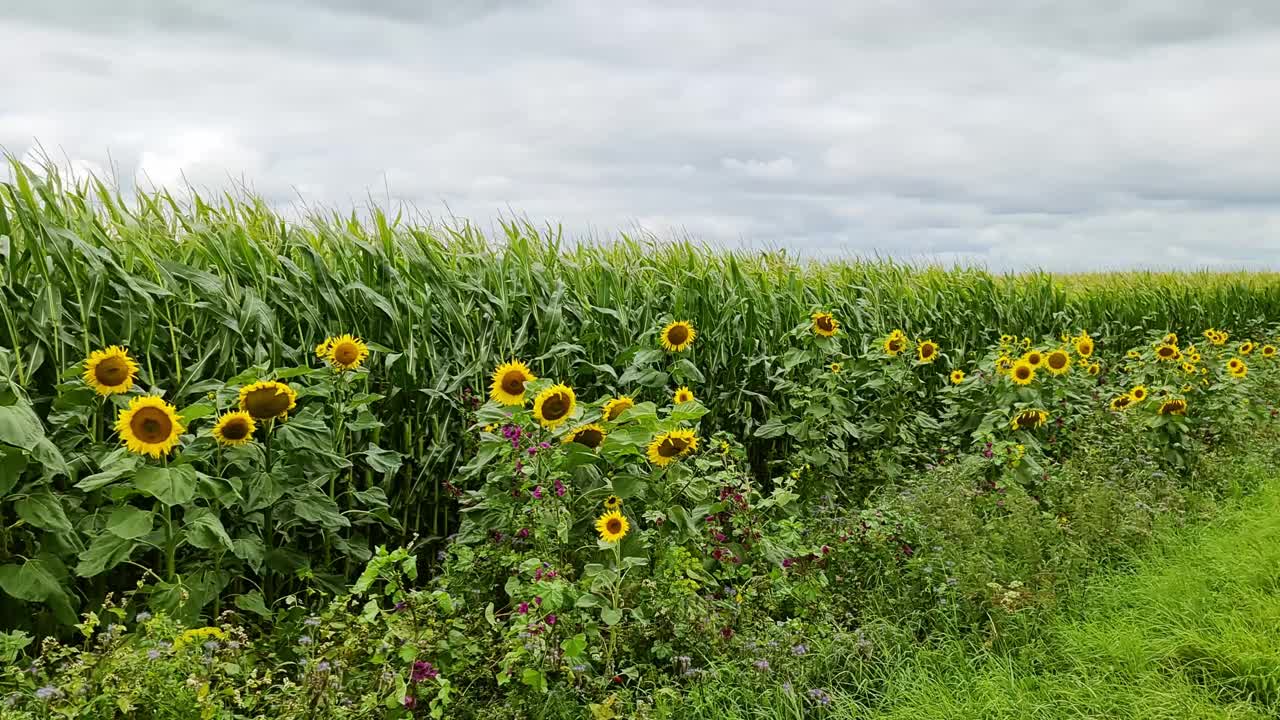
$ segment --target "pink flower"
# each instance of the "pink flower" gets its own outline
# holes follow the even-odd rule
[[[411,696],[407,696],[403,698],[403,706],[407,709],[411,710],[415,708],[417,703],[416,698]]]
[[[527,614],[529,611],[529,602],[522,602],[518,607],[518,614]]]
[[[536,499],[542,499],[543,495],[541,486],[539,485],[532,490],[532,496]]]
[[[551,625],[555,625],[558,617],[554,614],[549,614],[545,619],[546,624]]]

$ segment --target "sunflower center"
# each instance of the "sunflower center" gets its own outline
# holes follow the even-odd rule
[[[1049,355],[1048,362],[1049,366],[1053,369],[1062,369],[1066,364],[1067,358],[1065,354],[1057,353]]]
[[[518,370],[512,370],[505,373],[502,377],[500,385],[503,391],[511,395],[519,395],[523,393],[526,380],[524,373]]]
[[[928,344],[924,344],[926,345],[921,346],[921,356],[925,358],[931,357],[935,350],[933,346]]]
[[[1042,362],[1042,358],[1038,353],[1033,353],[1027,356],[1027,361],[1033,365],[1038,365]]]
[[[825,332],[832,332],[834,329],[833,318],[826,316],[819,316],[815,321],[815,325],[821,330]]]
[[[1038,415],[1034,413],[1022,413],[1017,419],[1018,426],[1021,428],[1027,428],[1035,426],[1039,419]]]
[[[658,449],[659,455],[665,458],[675,457],[685,450],[688,446],[689,442],[682,438],[672,437],[668,437],[661,442]]]
[[[608,420],[612,421],[619,417],[623,412],[631,407],[631,403],[619,402],[612,405],[609,409],[606,416]]]
[[[686,342],[689,336],[688,329],[681,325],[676,325],[669,330],[667,336],[668,341],[673,345],[680,345]]]
[[[228,440],[235,441],[242,440],[248,436],[248,424],[242,419],[233,419],[228,422],[222,427],[221,432],[224,438]]]
[[[1173,353],[1172,347],[1164,346],[1159,349],[1158,354],[1162,357],[1171,357]]]
[[[1015,369],[1015,373],[1018,379],[1028,379],[1031,375],[1031,371],[1029,367],[1021,366]]]
[[[286,394],[273,387],[252,390],[245,398],[245,409],[254,417],[260,419],[274,418],[283,414],[288,410],[289,398]]]
[[[549,420],[556,420],[566,415],[568,410],[568,399],[562,394],[557,394],[548,398],[544,403],[542,407],[543,417]]]
[[[123,358],[113,356],[104,359],[95,366],[94,376],[102,385],[115,386],[122,384],[129,376],[128,365]]]
[[[157,444],[168,439],[173,429],[173,424],[167,413],[158,408],[150,407],[144,407],[135,412],[130,421],[130,428],[135,436],[144,443]]]
[[[606,529],[609,534],[614,535],[620,534],[622,530],[622,520],[616,517],[612,517],[606,523]]]
[[[588,428],[577,433],[574,438],[575,442],[582,444],[593,449],[599,446],[603,439],[603,433],[593,428]]]
[[[359,357],[359,349],[354,343],[348,342],[344,342],[335,346],[332,351],[332,355],[335,361],[343,365],[349,365],[357,361]]]
[[[888,346],[890,351],[894,353],[898,352],[902,349],[903,345],[903,341],[896,339],[891,339]]]

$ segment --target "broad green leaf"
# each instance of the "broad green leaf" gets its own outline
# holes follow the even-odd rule
[[[606,608],[601,611],[601,620],[605,625],[612,626],[621,621],[622,617],[622,611],[615,608]]]
[[[112,568],[130,557],[137,544],[134,540],[121,538],[109,532],[103,532],[93,538],[88,548],[79,555],[80,561],[75,569],[75,573],[82,577],[92,577]]]
[[[572,637],[565,640],[560,644],[564,652],[564,656],[569,659],[575,659],[587,648],[587,642],[585,634],[579,633]]]
[[[86,477],[74,486],[86,492],[99,489],[133,473],[141,462],[132,456],[126,460],[116,463],[99,473]]]
[[[24,451],[16,447],[0,446],[0,496],[5,495],[16,486],[20,477],[28,465],[28,459]]]
[[[4,406],[0,404],[0,443],[4,443],[30,451],[34,449],[36,445],[44,436],[44,432],[41,422],[29,405],[20,400],[17,404]]]
[[[265,618],[271,618],[271,613],[265,603],[263,596],[259,591],[256,590],[236,596],[233,603],[239,608],[256,614]]]
[[[327,496],[313,490],[300,497],[294,497],[293,507],[295,514],[300,518],[310,523],[318,524],[327,529],[334,530],[351,525],[349,521],[341,513],[337,503]]]
[[[170,507],[190,502],[195,497],[197,474],[195,468],[189,464],[169,467],[146,466],[138,470],[133,479],[133,485],[138,489],[152,496]]]
[[[187,542],[195,547],[207,550],[219,547],[228,551],[234,551],[233,544],[217,514],[211,511],[206,510],[194,513],[185,518],[184,529],[186,536]]]
[[[58,497],[47,491],[30,495],[15,503],[14,509],[19,516],[28,523],[45,530],[64,533],[72,532],[73,528]]]
[[[153,512],[129,506],[122,506],[113,510],[108,518],[106,526],[107,531],[120,538],[130,540],[140,538],[151,532],[153,525]]]

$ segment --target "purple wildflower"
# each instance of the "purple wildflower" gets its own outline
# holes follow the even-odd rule
[[[529,610],[529,602],[521,602],[518,608],[518,614],[527,614]]]
[[[557,621],[557,616],[553,613],[547,615],[545,619],[546,625],[555,625]]]
[[[411,678],[412,682],[420,682],[437,677],[439,674],[430,662],[418,660],[413,663]]]
[[[755,669],[761,672],[767,672],[770,667],[769,661],[762,659],[753,662]]]
[[[62,696],[62,691],[56,687],[50,686],[46,686],[38,689],[35,693],[36,697],[41,700],[48,701],[56,698]]]
[[[307,635],[303,635],[298,638],[298,644],[303,646],[307,646],[312,644],[312,638]]]
[[[543,495],[541,486],[537,484],[534,488],[531,493],[535,499],[542,499]]]

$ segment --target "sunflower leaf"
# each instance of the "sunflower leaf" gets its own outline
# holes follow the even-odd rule
[[[189,464],[170,467],[161,467],[147,466],[140,469],[133,478],[134,487],[154,497],[166,505],[171,507],[189,502],[194,498],[197,484],[197,474],[195,468]]]

